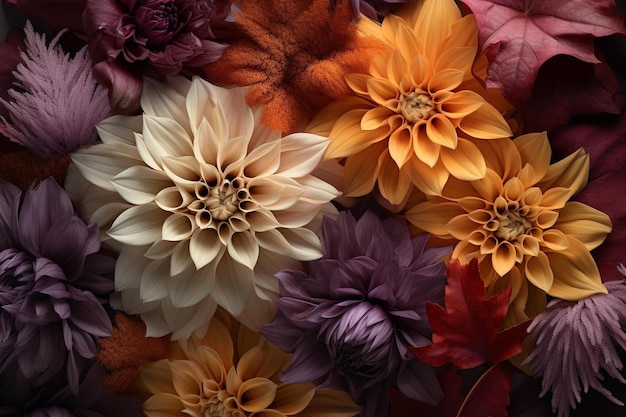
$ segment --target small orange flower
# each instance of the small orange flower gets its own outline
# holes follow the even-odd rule
[[[279,375],[289,363],[291,356],[282,352],[272,345],[259,333],[253,332],[233,321],[220,310],[212,320],[206,336],[201,339],[193,336],[182,344],[172,343],[170,360],[162,360],[148,365],[142,369],[141,374],[134,387],[138,394],[144,393],[151,394],[142,406],[147,417],[177,417],[181,416],[204,417],[245,417],[249,416],[284,417],[292,416],[305,417],[351,417],[359,413],[360,409],[352,400],[347,392],[336,390],[319,390],[311,383],[287,384],[280,381]]]
[[[307,129],[312,132],[328,135],[332,142],[326,152],[326,158],[347,158],[345,166],[345,195],[358,196],[369,193],[377,182],[381,195],[392,204],[401,204],[409,195],[414,184],[426,194],[439,194],[450,175],[465,180],[477,180],[485,175],[485,163],[473,139],[494,139],[512,136],[511,130],[500,111],[485,99],[493,96],[475,80],[472,70],[477,51],[476,25],[472,16],[462,17],[458,7],[452,0],[427,0],[423,2],[412,2],[401,16],[387,15],[380,29],[362,19],[361,24],[363,32],[379,34],[389,46],[390,52],[374,58],[367,74],[349,74],[346,81],[356,96],[323,110]]]
[[[350,91],[344,80],[344,76],[349,73],[366,71],[372,54],[383,50],[383,44],[378,40],[360,35],[353,23],[354,17],[350,0],[340,0],[333,8],[328,0],[243,0],[235,22],[227,25],[220,39],[229,45],[219,60],[204,67],[208,79],[215,84],[228,85],[251,86],[246,100],[250,106],[263,105],[264,109],[261,121],[273,129],[291,133],[306,126],[314,114],[325,105],[349,95]]]
[[[582,149],[559,162],[550,165],[551,151],[546,134],[535,133],[521,136],[514,140],[481,141],[478,145],[487,162],[486,177],[475,181],[462,181],[452,178],[445,187],[441,197],[432,197],[409,210],[405,215],[412,224],[436,237],[457,241],[451,257],[466,263],[476,256],[479,261],[481,275],[489,293],[499,292],[505,287],[512,287],[511,304],[508,314],[507,324],[511,325],[543,311],[546,301],[545,294],[567,300],[577,300],[598,293],[606,293],[597,267],[590,251],[601,244],[611,229],[611,221],[607,215],[584,204],[568,200],[586,185],[589,168],[589,157]]]

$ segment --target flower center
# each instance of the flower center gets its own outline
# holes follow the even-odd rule
[[[435,107],[431,95],[422,90],[416,90],[407,94],[403,94],[400,99],[400,109],[405,118],[411,122],[415,123],[420,121],[429,119],[431,116],[435,114]]]
[[[498,216],[499,224],[497,230],[493,233],[500,239],[511,241],[515,240],[519,235],[524,235],[531,229],[532,225],[526,218],[515,211],[510,211],[503,215]]]
[[[147,44],[154,46],[158,46],[163,45],[170,41],[179,29],[179,11],[174,0],[143,0],[134,12],[134,16],[137,27],[137,32],[147,39]]]
[[[351,307],[341,316],[339,324],[327,338],[328,344],[332,355],[336,360],[339,372],[349,377],[352,376],[363,377],[380,380],[387,376],[384,374],[390,359],[391,345],[390,341],[393,336],[393,324],[384,309],[380,306],[364,301]]]
[[[233,216],[238,217],[242,217],[237,215],[243,209],[250,208],[254,203],[250,200],[250,196],[249,192],[245,186],[245,182],[242,178],[236,177],[231,179],[227,178],[214,181],[197,181],[195,188],[195,201],[188,205],[187,209],[195,215],[197,226],[204,229],[209,227],[219,229],[219,225],[224,222],[231,223]]]

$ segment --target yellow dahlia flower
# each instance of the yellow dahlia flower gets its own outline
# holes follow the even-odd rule
[[[474,143],[474,139],[492,139],[512,136],[512,131],[500,112],[484,98],[498,95],[484,89],[473,76],[472,69],[477,52],[477,32],[473,16],[462,17],[459,9],[453,0],[412,1],[402,16],[386,15],[381,28],[362,18],[363,31],[383,38],[389,46],[389,53],[375,57],[368,74],[350,74],[345,79],[356,96],[322,110],[307,129],[311,132],[328,135],[331,142],[325,154],[325,158],[346,158],[344,193],[349,196],[359,196],[370,192],[376,183],[383,197],[393,204],[400,204],[408,197],[413,184],[426,194],[439,194],[450,176],[465,180],[477,180],[485,175],[485,161]],[[500,99],[498,105],[509,106]]]
[[[545,294],[567,300],[576,300],[598,293],[606,293],[596,264],[589,251],[601,244],[612,228],[608,215],[584,204],[568,200],[586,185],[589,168],[589,156],[581,149],[557,163],[550,165],[551,151],[546,133],[534,133],[521,136],[514,140],[483,141],[478,145],[486,160],[487,169],[485,178],[473,181],[450,180],[444,188],[441,197],[432,197],[410,209],[405,215],[411,223],[439,238],[457,240],[452,256],[467,264],[473,257],[478,257],[482,277],[489,293],[495,293],[506,287],[512,287],[511,304],[508,315],[508,324],[519,322],[542,311],[546,302]]]
[[[312,383],[286,384],[280,381],[279,374],[289,364],[290,355],[282,352],[265,340],[262,336],[232,322],[227,318],[216,317],[212,320],[207,333],[203,340],[193,336],[183,346],[172,344],[172,358],[152,363],[143,368],[134,390],[150,395],[142,406],[147,417],[245,417],[249,416],[266,417],[351,417],[359,413],[360,409],[346,392],[334,390],[317,390]]]
[[[245,104],[246,89],[220,89],[197,77],[192,82],[180,77],[170,79],[164,84],[147,79],[141,100],[143,116],[114,116],[101,123],[98,130],[102,143],[74,153],[66,184],[84,217],[100,225],[109,237],[108,243],[120,251],[115,274],[116,289],[120,293],[115,305],[130,314],[142,314],[149,336],[161,336],[174,331],[173,338],[188,337],[194,330],[203,335],[217,304],[254,329],[271,321],[278,293],[276,271],[286,268],[299,268],[299,261],[316,259],[322,255],[320,242],[315,232],[323,215],[337,213],[330,202],[340,193],[335,188],[312,174],[320,162],[329,141],[325,137],[302,133],[281,137],[281,133],[257,124],[260,113]]]

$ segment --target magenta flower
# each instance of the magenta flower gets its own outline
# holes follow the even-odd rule
[[[89,49],[94,65],[94,74],[99,82],[109,89],[112,106],[116,109],[127,113],[138,110],[142,84],[142,74],[158,74],[175,75],[187,70],[198,68],[218,59],[226,46],[215,41],[211,26],[224,20],[230,11],[233,0],[86,0],[84,28],[89,41]]]
[[[98,225],[87,226],[75,214],[69,197],[51,178],[26,191],[20,208],[21,191],[12,184],[0,181],[0,374],[14,365],[33,384],[43,384],[65,369],[70,386],[75,392],[78,388],[80,364],[86,359],[94,358],[97,352],[96,338],[111,335],[112,324],[102,305],[105,297],[113,290],[113,281],[104,274],[111,274],[114,266],[112,258],[97,253],[100,246]]]
[[[47,47],[45,35],[37,35],[28,21],[25,27],[25,40],[26,52],[21,53],[21,62],[14,73],[16,80],[14,88],[8,91],[9,102],[0,98],[0,107],[4,107],[8,113],[10,122],[0,112],[0,132],[11,139],[27,148],[30,152],[43,158],[53,155],[64,155],[97,140],[95,125],[109,115],[110,111],[106,90],[97,84],[91,74],[91,62],[87,56],[86,47],[81,49],[72,60],[62,49],[58,42],[61,35],[57,35]]]
[[[605,282],[609,294],[599,294],[577,301],[555,300],[549,303],[547,309],[535,318],[527,330],[536,345],[525,361],[534,376],[542,377],[542,397],[551,390],[553,411],[558,411],[558,417],[567,417],[582,399],[581,391],[587,393],[591,387],[616,404],[624,406],[609,390],[602,386],[603,374],[626,384],[626,380],[622,374],[623,365],[620,358],[620,351],[626,350],[626,333],[624,329],[626,322],[626,282],[622,280]]]
[[[428,345],[431,332],[425,312],[426,301],[442,302],[446,276],[444,263],[439,260],[449,252],[449,248],[424,248],[428,235],[422,235],[411,238],[405,222],[397,217],[382,221],[371,212],[366,212],[357,222],[349,212],[343,212],[337,221],[325,217],[321,232],[325,255],[321,260],[310,262],[308,274],[302,271],[284,270],[278,273],[280,287],[279,310],[272,323],[263,329],[263,334],[280,349],[294,354],[291,364],[280,377],[287,383],[313,382],[324,388],[346,389],[363,408],[362,416],[381,416],[387,413],[387,389],[396,385],[407,397],[433,404],[437,403],[443,396],[433,370],[408,352],[408,347]]]

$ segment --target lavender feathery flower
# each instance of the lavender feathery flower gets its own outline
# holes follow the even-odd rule
[[[626,380],[621,374],[622,366],[617,346],[626,349],[626,333],[623,329],[626,324],[626,280],[605,282],[609,294],[599,294],[577,301],[554,300],[549,303],[546,310],[533,320],[528,330],[536,345],[524,363],[529,364],[533,376],[542,376],[542,397],[551,390],[553,411],[558,411],[558,417],[567,417],[571,409],[575,409],[577,404],[581,402],[581,391],[588,392],[589,388],[593,388],[616,404],[623,406],[622,402],[615,398],[609,390],[602,386],[603,372],[625,384]]]
[[[449,248],[425,248],[428,235],[422,235],[411,238],[405,222],[397,217],[381,221],[373,212],[366,212],[358,222],[349,212],[341,212],[338,221],[325,217],[321,232],[325,256],[321,259],[309,263],[309,273],[287,269],[278,273],[280,287],[279,310],[272,323],[263,329],[263,334],[280,349],[294,354],[291,364],[281,376],[283,381],[290,383],[313,382],[325,388],[346,389],[364,409],[361,415],[369,417],[387,415],[387,389],[393,384],[410,398],[433,404],[437,403],[443,395],[433,370],[408,352],[408,347],[428,345],[431,332],[425,311],[426,301],[443,302],[443,291],[446,279],[445,264],[439,260],[449,252]]]
[[[88,38],[90,54],[94,63],[93,71],[97,80],[109,89],[109,95],[113,108],[124,113],[132,113],[139,109],[139,100],[142,89],[142,75],[154,73],[169,75],[176,75],[185,69],[195,69],[214,61],[221,56],[226,46],[215,41],[211,26],[223,21],[229,14],[233,0],[86,0],[84,28]]]
[[[25,36],[26,52],[21,52],[22,62],[14,73],[17,87],[8,92],[11,101],[0,100],[10,116],[10,122],[0,115],[0,131],[12,140],[24,146],[31,152],[43,158],[48,157],[53,154],[64,155],[97,140],[95,125],[109,115],[110,111],[106,90],[97,84],[91,74],[91,62],[87,56],[87,47],[82,48],[71,60],[58,43],[61,33],[47,46],[45,35],[37,35],[31,25],[28,21],[25,27]]]
[[[73,393],[69,388],[66,377],[61,374],[43,386],[34,385],[13,368],[7,372],[0,374],[0,417],[14,417],[18,416],[27,417],[137,417],[144,416],[139,399],[134,397],[120,395],[105,389],[104,384],[106,372],[99,363],[94,361],[85,367],[81,375],[77,393]]]
[[[112,273],[114,266],[113,258],[98,253],[100,242],[97,225],[87,226],[75,214],[69,197],[53,179],[48,179],[26,191],[20,208],[21,190],[9,183],[0,181],[0,373],[15,365],[24,376],[35,384],[44,384],[65,368],[71,389],[77,390],[81,363],[97,354],[96,337],[110,336],[112,324],[102,305],[104,299],[113,289],[113,281],[105,276]]]

